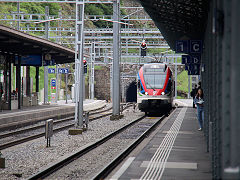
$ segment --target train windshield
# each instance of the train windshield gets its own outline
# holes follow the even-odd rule
[[[166,77],[166,73],[161,73],[157,72],[159,73],[149,73],[148,75],[148,73],[144,75],[144,79],[146,86],[147,89],[162,89],[164,85]]]

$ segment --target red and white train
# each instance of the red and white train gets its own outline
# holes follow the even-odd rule
[[[144,64],[140,69],[138,75],[138,83],[137,102],[139,109],[147,114],[147,113],[152,112],[164,112],[172,108],[173,99],[174,91],[174,83],[171,69],[165,64],[155,63],[151,63],[153,64]]]

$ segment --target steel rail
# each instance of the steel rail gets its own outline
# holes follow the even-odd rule
[[[40,133],[30,136],[26,137],[13,141],[3,144],[0,145],[0,150],[2,150],[16,145],[21,144],[25,142],[27,142],[41,137],[45,136],[45,132],[41,133]],[[55,133],[66,129],[74,126],[75,124],[76,123],[72,123],[68,125],[67,125],[57,128],[56,128],[52,131]],[[103,115],[102,115],[89,119],[89,121],[91,121],[102,118],[103,117],[111,115],[113,113],[108,113]],[[69,120],[74,120],[74,118],[73,118]]]
[[[70,163],[76,159],[80,157],[89,152],[97,147],[110,139],[123,131],[141,120],[145,117],[145,115],[141,117],[123,127],[104,137],[98,141],[93,143],[85,148],[78,151],[72,154],[66,158],[57,162],[54,164],[33,175],[30,177],[26,179],[28,180],[42,179],[44,178],[55,172],[66,165]]]
[[[45,136],[45,132],[41,133],[40,133],[30,136],[26,137],[13,141],[6,143],[0,145],[0,150],[1,150],[26,142],[39,138]],[[66,129],[71,127],[75,125],[75,123],[70,123],[72,124],[67,125],[57,128],[54,129],[53,132],[58,132]],[[99,119],[103,117],[109,116],[113,113],[109,112],[111,113],[102,114],[102,115],[90,118],[89,121],[91,121]],[[98,112],[99,113],[107,112],[108,111],[112,109],[113,108],[109,108],[109,109]],[[129,107],[132,105],[126,105],[126,108],[125,106],[124,110]],[[73,120],[74,120],[74,117],[71,117],[73,118],[68,120],[68,121]],[[45,126],[45,125],[40,125],[42,126],[44,126],[40,128],[46,127]],[[96,114],[98,113],[94,113],[90,115]],[[35,129],[30,129],[33,130]]]
[[[116,167],[132,152],[138,145],[139,144],[152,132],[156,129],[156,128],[162,121],[166,116],[167,115],[164,115],[148,129],[135,141],[131,144],[118,156],[101,170],[93,179],[94,180],[104,179],[108,175],[112,172],[112,170]]]
[[[8,137],[14,135],[24,133],[28,131],[30,131],[45,127],[45,124],[41,125],[38,125],[24,129],[14,131],[5,133],[4,134],[0,134],[0,139]],[[58,124],[63,122],[72,120],[74,118],[73,114],[74,116],[74,111],[67,113],[69,116],[70,117],[66,117],[58,120],[54,120],[54,124]],[[106,108],[108,109],[93,112],[90,114],[88,115],[92,115],[108,111],[112,109],[113,108]],[[53,119],[59,116],[57,115],[48,119]],[[36,123],[45,121],[47,119],[42,119],[44,120],[38,121]]]

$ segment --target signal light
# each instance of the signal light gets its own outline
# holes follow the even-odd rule
[[[147,43],[146,45],[145,41],[144,40],[141,44],[141,55],[142,57],[146,56]]]
[[[145,40],[143,40],[143,42],[141,44],[141,56],[143,57],[147,55],[147,43],[146,45]]]
[[[142,42],[141,45],[141,49],[146,49],[147,47],[146,43],[144,42]]]
[[[84,71],[85,75],[87,72],[87,61],[85,59],[83,61]]]

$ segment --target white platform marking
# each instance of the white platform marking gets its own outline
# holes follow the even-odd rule
[[[195,134],[191,131],[179,131],[178,134],[190,135]],[[170,131],[164,131],[161,133],[170,133]]]
[[[197,168],[197,163],[193,163],[179,162],[166,162],[166,164],[165,168],[169,168],[182,169],[189,169],[196,170]],[[149,162],[150,161],[143,161],[141,165],[139,166],[145,168],[148,166]],[[157,162],[155,162],[155,166],[157,166],[157,164],[156,164]]]
[[[136,157],[129,157],[127,160],[117,172],[112,176],[110,180],[117,180],[126,170],[131,164],[135,158]]]
[[[164,138],[161,143],[159,147],[149,162],[147,167],[140,179],[142,180],[145,179],[161,179],[162,176],[165,169],[168,158],[173,147],[174,143],[179,131],[185,115],[187,108],[182,108],[180,112],[173,123],[169,131]]]

